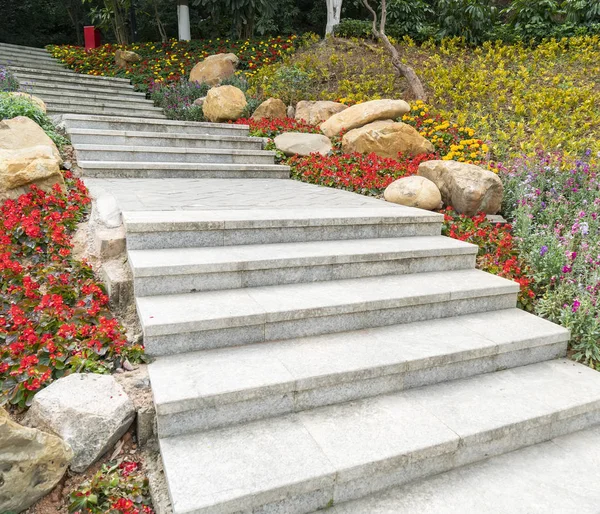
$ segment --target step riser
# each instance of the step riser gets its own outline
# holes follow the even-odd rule
[[[25,71],[14,68],[13,73],[21,81],[34,83],[47,86],[58,85],[62,84],[80,86],[107,87],[126,90],[133,91],[133,86],[127,81],[117,81],[110,79],[88,75],[77,74],[73,72],[63,72],[59,73],[45,72],[42,70]]]
[[[42,85],[28,84],[21,82],[20,86],[23,91],[39,95],[47,94],[54,95],[59,94],[63,96],[68,95],[74,98],[79,96],[87,98],[94,97],[111,99],[116,96],[124,99],[138,99],[147,100],[143,93],[133,91],[131,88],[123,88],[119,89],[115,88],[98,86],[99,87],[83,87],[71,85],[66,83],[54,84],[47,88]]]
[[[81,144],[115,145],[126,146],[143,146],[166,147],[197,148],[231,149],[248,150],[261,150],[263,145],[262,140],[250,141],[221,140],[199,139],[188,139],[149,137],[123,136],[88,134],[70,134],[71,140],[74,145]]]
[[[55,108],[48,104],[47,108],[48,114],[54,115],[63,114],[81,114],[92,115],[99,114],[97,115],[123,116],[138,117],[136,118],[144,117],[156,119],[167,119],[164,115],[153,110],[149,111],[139,109],[139,110],[122,111],[113,109],[106,109],[95,107],[85,107],[79,108],[75,107]]]
[[[46,50],[40,49],[39,51],[22,49],[22,47],[11,47],[3,45],[0,45],[0,51],[5,55],[17,55],[25,57],[40,58],[52,58],[50,54]]]
[[[210,330],[201,330],[161,335],[148,335],[144,328],[144,341],[146,352],[149,356],[155,357],[165,355],[263,342],[334,333],[444,318],[460,315],[515,308],[516,302],[516,294],[495,294],[497,295],[447,301],[438,301],[434,303],[428,299],[422,299],[423,304],[402,306],[397,308],[386,308],[367,310],[345,314],[323,315],[316,317],[307,317],[286,321],[263,322],[255,325],[246,324],[242,326],[233,324],[238,320],[233,319],[229,328]]]
[[[159,275],[151,277],[139,277],[134,279],[135,294],[137,297],[230,289],[313,282],[416,273],[432,271],[449,271],[475,268],[475,255],[440,255],[383,260],[378,260],[326,265],[308,262],[303,266],[238,271],[225,273],[207,273],[172,275]]]
[[[184,178],[207,179],[211,178],[226,179],[289,179],[289,171],[272,171],[266,170],[262,171],[218,170],[175,170],[167,169],[163,170],[129,169],[124,170],[116,169],[90,169],[84,167],[84,176],[91,178],[149,178],[153,179],[170,178]]]
[[[237,129],[225,124],[218,126],[214,125],[210,127],[204,126],[156,124],[144,124],[133,122],[129,123],[125,122],[113,122],[106,120],[74,120],[70,119],[66,122],[69,128],[81,128],[103,130],[138,131],[173,134],[176,133],[183,133],[189,135],[213,135],[236,136],[240,135],[244,136],[248,136],[248,131]]]
[[[84,73],[78,73],[68,68],[62,68],[58,72],[28,68],[27,66],[20,66],[17,72],[35,76],[39,78],[44,77],[49,77],[54,78],[58,77],[65,78],[78,78],[82,80],[86,79],[93,80],[102,81],[105,83],[112,83],[130,85],[130,79],[121,77],[115,77],[100,75],[92,75]]]
[[[194,153],[148,152],[115,152],[103,150],[84,150],[78,149],[77,152],[78,159],[85,161],[104,161],[137,162],[202,163],[245,164],[274,164],[274,158],[272,154],[260,155],[210,154]]]
[[[135,232],[129,231],[127,235],[127,246],[129,250],[206,247],[297,242],[384,238],[419,236],[433,236],[441,234],[441,223],[435,222],[428,223],[394,224],[385,225],[379,224],[365,225],[329,225],[310,227],[284,227],[270,228],[262,227],[254,229],[206,230],[180,231]]]
[[[17,52],[7,51],[0,49],[0,61],[4,62],[9,61],[17,61],[29,64],[33,66],[37,65],[38,63],[49,64],[62,65],[56,60],[52,58],[49,54],[43,55],[34,55]]]
[[[153,103],[149,101],[139,102],[129,102],[127,101],[121,102],[101,100],[69,101],[67,102],[48,99],[46,103],[49,107],[55,110],[61,109],[66,110],[74,108],[87,108],[108,109],[117,111],[122,110],[126,116],[130,111],[141,111],[154,112],[158,114],[163,114],[163,109],[154,107]]]
[[[497,349],[483,356],[478,353],[461,355],[459,361],[449,362],[448,355],[423,364],[414,364],[415,369],[398,371],[383,368],[358,371],[354,374],[321,377],[325,386],[300,390],[292,384],[286,384],[288,391],[272,391],[268,389],[253,392],[254,398],[204,399],[204,403],[179,412],[165,413],[157,412],[158,437],[171,437],[264,419],[312,409],[401,391],[479,375],[560,358],[566,355],[567,341],[553,342],[541,340],[529,343],[526,348],[498,353]]]
[[[54,62],[50,62],[40,61],[37,62],[27,61],[17,58],[0,58],[0,65],[7,66],[9,69],[13,67],[28,67],[37,70],[44,70],[50,72],[60,72],[67,69]]]
[[[46,89],[42,90],[36,90],[36,95],[42,97],[46,102],[51,103],[79,105],[87,105],[99,103],[122,105],[124,108],[137,107],[145,108],[154,106],[153,102],[140,95],[124,95],[112,93],[79,93],[71,91]],[[64,101],[67,96],[68,102]],[[26,89],[35,90],[30,87]]]
[[[501,431],[493,430],[480,433],[474,438],[462,439],[457,447],[454,442],[444,443],[402,455],[393,455],[386,459],[352,468],[341,473],[333,473],[310,480],[288,484],[279,490],[271,489],[218,504],[218,513],[257,512],[284,512],[288,514],[309,514],[344,502],[353,500],[419,479],[448,471],[452,469],[516,450],[589,427],[600,423],[600,405],[589,404],[582,408],[562,411],[558,416],[543,416],[505,426]],[[215,506],[186,510],[186,514],[207,514],[215,511]],[[181,514],[175,505],[174,514]],[[167,481],[170,474],[167,469]]]

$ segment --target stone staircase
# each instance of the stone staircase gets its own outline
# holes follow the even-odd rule
[[[273,153],[262,151],[262,140],[248,137],[247,127],[171,121],[151,118],[69,113],[62,116],[93,194],[112,195],[121,210],[127,237],[127,248],[146,351],[154,360],[149,369],[157,416],[157,432],[173,513],[309,513],[332,507],[331,513],[363,513],[596,512],[600,494],[577,486],[588,477],[600,478],[600,374],[565,358],[569,333],[560,327],[515,308],[518,284],[475,270],[476,246],[440,236],[443,216],[350,193],[287,180],[289,169],[273,164]],[[525,478],[560,467],[552,482]],[[565,474],[581,478],[567,493],[561,486]],[[512,501],[511,491],[522,491],[525,483],[530,501]],[[543,497],[553,500],[542,512],[531,506]]]
[[[64,67],[43,49],[18,46],[0,43],[0,64],[9,68],[20,82],[20,90],[39,97],[46,103],[48,114],[52,116],[67,113],[116,115],[143,118],[165,118],[162,109],[155,107],[151,101],[147,100],[144,93],[135,92],[128,79],[78,74]]]

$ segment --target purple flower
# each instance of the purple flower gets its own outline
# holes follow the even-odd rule
[[[545,245],[540,248],[540,256],[544,256],[548,251],[548,246]]]
[[[577,312],[581,304],[580,303],[576,298],[574,301],[571,309],[573,313]]]

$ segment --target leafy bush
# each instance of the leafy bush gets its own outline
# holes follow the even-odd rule
[[[311,76],[304,66],[292,65],[276,66],[273,70],[265,70],[265,73],[259,73],[255,78],[251,79],[252,86],[251,91],[258,94],[263,97],[273,97],[281,99],[285,103],[289,105],[294,104],[300,100],[310,98],[311,82]]]
[[[166,116],[170,119],[192,121],[203,121],[205,120],[201,106],[194,105],[194,101],[205,96],[210,88],[207,84],[200,84],[196,82],[191,82],[185,79],[181,79],[178,81],[165,84],[159,82],[150,84],[150,95],[156,106],[162,107]]]
[[[372,31],[372,22],[365,20],[346,19],[342,19],[340,23],[334,27],[334,32],[336,36],[344,38],[368,38],[373,36]]]
[[[0,92],[13,92],[19,90],[19,84],[17,80],[11,72],[4,66],[0,65]]]
[[[483,0],[437,0],[436,11],[440,25],[439,36],[443,38],[446,37],[460,37],[472,44],[477,44],[486,39],[486,35],[495,21],[497,13],[497,9],[489,1]]]
[[[4,93],[0,93],[0,119],[10,119],[19,116],[24,116],[29,118],[36,122],[54,142],[59,147],[68,144],[68,140],[57,132],[51,120],[35,102],[28,98],[23,96],[14,96]]]

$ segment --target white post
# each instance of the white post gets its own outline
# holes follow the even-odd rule
[[[189,5],[188,0],[177,0],[178,33],[179,40],[184,40],[189,41],[191,38],[190,24],[189,11]]]
[[[334,27],[340,23],[341,13],[342,0],[326,0],[327,12],[327,22],[325,34],[326,36],[332,34]]]

